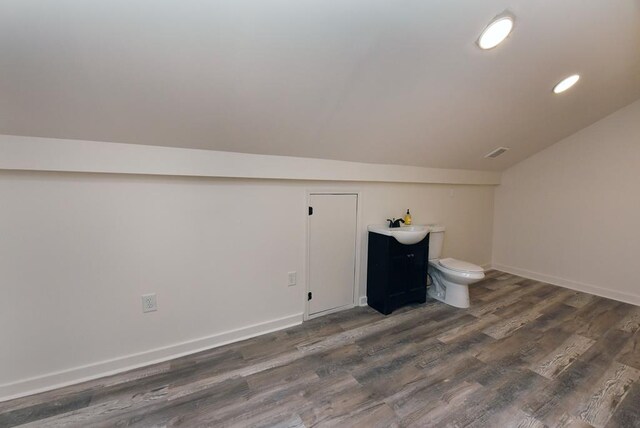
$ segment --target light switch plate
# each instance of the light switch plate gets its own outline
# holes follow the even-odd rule
[[[297,272],[295,271],[291,271],[293,272],[288,272],[288,286],[295,286],[297,282]]]

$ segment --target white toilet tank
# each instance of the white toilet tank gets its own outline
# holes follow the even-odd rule
[[[429,251],[428,260],[438,259],[442,258],[441,257],[442,250],[444,239],[444,233],[445,229],[444,226],[436,225],[429,225],[430,234],[429,235]]]

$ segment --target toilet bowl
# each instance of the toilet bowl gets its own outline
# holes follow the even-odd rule
[[[444,227],[440,226],[430,226],[429,257],[429,274],[431,278],[431,283],[428,289],[429,296],[452,306],[460,308],[468,308],[470,304],[468,285],[476,282],[484,278],[484,268],[470,263],[450,258],[444,258],[440,259],[444,235]]]

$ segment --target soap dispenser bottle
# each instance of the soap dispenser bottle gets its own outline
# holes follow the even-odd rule
[[[408,208],[405,216],[404,219],[404,224],[405,226],[413,224],[412,223],[412,218],[409,210]]]

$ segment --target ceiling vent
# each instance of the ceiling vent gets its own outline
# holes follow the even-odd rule
[[[509,148],[503,147],[499,147],[497,148],[485,155],[485,158],[496,158],[504,153],[509,150]]]

